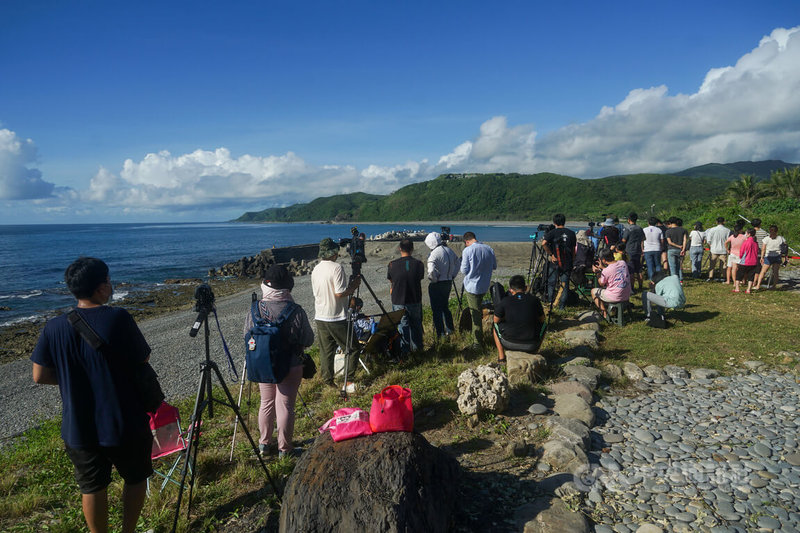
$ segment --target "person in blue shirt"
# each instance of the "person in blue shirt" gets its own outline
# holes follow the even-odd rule
[[[492,273],[497,267],[496,259],[493,249],[488,245],[478,242],[474,233],[468,230],[463,236],[465,247],[462,255],[460,271],[464,274],[463,286],[468,308],[470,312],[472,321],[472,329],[473,347],[478,347],[483,344],[482,317],[481,304],[490,284]]]
[[[58,385],[62,401],[62,423],[61,432],[67,454],[75,468],[75,477],[82,495],[82,509],[91,532],[108,530],[108,512],[107,487],[111,480],[112,464],[125,482],[123,490],[123,532],[133,532],[144,502],[147,478],[152,474],[151,454],[152,438],[146,413],[131,377],[137,364],[142,364],[149,359],[150,349],[132,317],[123,309],[106,306],[113,292],[107,265],[99,259],[81,256],[65,270],[65,284],[77,300],[77,311],[110,348],[105,354],[95,350],[83,340],[63,314],[47,322],[31,357],[33,364],[33,379],[36,383]]]

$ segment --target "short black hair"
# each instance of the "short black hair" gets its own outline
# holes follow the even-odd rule
[[[628,219],[634,222],[635,223],[638,219],[638,215],[636,212],[632,212],[628,215]]]
[[[404,252],[408,253],[412,252],[414,248],[412,239],[405,238],[400,241],[399,246],[400,250]]]
[[[558,213],[553,215],[553,223],[558,226],[562,226],[565,225],[566,219],[565,215],[561,213]]]
[[[68,289],[77,299],[86,299],[92,297],[96,289],[108,279],[109,275],[109,268],[102,260],[91,257],[80,257],[67,267],[64,275],[64,279]]]
[[[599,252],[599,259],[603,260],[607,262],[610,262],[614,260],[614,252],[609,248],[605,248]]]
[[[476,236],[473,231],[468,231],[463,234],[463,240],[465,241],[472,240],[476,240]]]
[[[648,224],[652,226],[656,226],[659,222],[659,221],[656,217],[652,216],[648,218]]]
[[[667,219],[667,224],[677,224],[677,217],[673,216],[672,216]]]
[[[509,288],[518,291],[525,291],[526,287],[525,278],[521,275],[515,275],[510,278],[509,283]]]
[[[724,217],[720,216],[716,218],[716,222],[719,224],[724,224],[725,220]]]
[[[680,227],[684,226],[683,225],[683,219],[678,217],[676,217],[675,220],[675,224]]]
[[[754,218],[751,223],[753,227],[760,227],[762,224],[762,220],[759,218]]]

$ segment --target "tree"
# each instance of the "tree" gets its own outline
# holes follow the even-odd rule
[[[767,184],[767,188],[770,194],[778,198],[800,198],[800,167],[794,167],[790,169],[784,169],[772,172],[770,180]]]
[[[763,191],[757,182],[755,176],[751,174],[749,175],[743,174],[738,181],[734,182],[728,187],[727,192],[728,197],[738,206],[744,208],[750,208],[757,200],[763,196]]]

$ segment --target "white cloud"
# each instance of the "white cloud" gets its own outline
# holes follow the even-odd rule
[[[15,132],[5,129],[0,129],[0,200],[23,200],[49,197],[54,189],[54,184],[42,180],[40,170],[27,167],[36,161],[36,147],[31,139],[20,139]]]
[[[28,168],[35,160],[33,141],[20,139],[10,130],[0,130],[0,199],[47,198],[36,203],[53,211],[64,205],[83,210],[92,206],[112,208],[127,212],[169,212],[216,208],[231,210],[307,201],[317,197],[356,191],[382,193],[447,172],[558,172],[580,177],[594,177],[624,173],[672,171],[711,162],[771,159],[800,160],[800,27],[775,30],[734,65],[710,68],[695,93],[670,95],[667,87],[634,88],[616,105],[603,107],[591,121],[566,126],[539,137],[531,124],[509,125],[507,117],[495,116],[481,124],[478,135],[457,145],[450,153],[440,156],[435,165],[423,159],[393,166],[370,165],[360,170],[351,165],[312,165],[293,152],[275,156],[233,155],[225,148],[174,155],[166,151],[148,154],[140,161],[126,160],[118,174],[101,167],[84,191],[60,188],[42,180],[39,170]]]
[[[800,26],[789,29],[778,28],[761,40],[758,46],[731,66],[710,69],[696,93],[669,95],[667,86],[633,89],[617,106],[604,106],[595,118],[585,123],[569,125],[535,139],[531,129],[520,126],[509,129],[504,117],[495,117],[483,124],[478,140],[460,144],[452,153],[442,156],[437,167],[444,171],[553,171],[580,177],[594,177],[624,173],[672,171],[712,162],[730,162],[740,160],[780,159],[795,162],[800,159],[800,83]]]

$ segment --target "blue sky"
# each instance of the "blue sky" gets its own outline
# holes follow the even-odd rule
[[[233,2],[43,2],[35,1],[0,3],[0,223],[169,220],[226,220],[247,211],[355,190],[382,193],[447,172],[557,172],[584,177],[648,171],[670,171],[710,162],[776,158],[800,162],[800,30],[800,11],[796,1],[757,2],[562,2],[552,5],[530,2],[273,2],[256,4]]]

